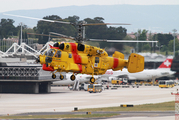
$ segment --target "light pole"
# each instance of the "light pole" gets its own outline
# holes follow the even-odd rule
[[[175,38],[177,30],[175,29],[173,29],[174,34],[173,32],[174,39],[173,46],[173,57],[175,57]]]
[[[138,38],[139,34],[138,31],[135,35],[137,38],[137,54],[138,52]]]
[[[21,24],[21,34],[20,45],[22,44],[22,21]]]
[[[159,44],[155,46],[159,48],[159,54],[160,52],[161,47],[162,47],[164,46]]]
[[[159,48],[159,54],[160,52],[160,48],[164,46],[162,45],[160,45]]]

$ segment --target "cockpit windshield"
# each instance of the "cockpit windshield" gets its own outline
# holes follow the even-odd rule
[[[91,84],[87,87],[89,88],[93,88],[93,84]]]
[[[45,51],[44,50],[43,55],[47,55],[47,51]]]
[[[55,55],[56,50],[52,49],[49,50],[44,54],[51,57],[53,57],[54,53]]]

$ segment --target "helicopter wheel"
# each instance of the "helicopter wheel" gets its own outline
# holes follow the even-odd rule
[[[74,76],[76,75],[71,75],[70,79],[73,81],[74,81],[76,77]]]
[[[52,78],[55,79],[56,77],[56,75],[54,74],[52,74]]]
[[[62,75],[60,75],[60,79],[63,80],[64,78],[64,76]]]
[[[90,80],[91,83],[94,83],[95,82],[95,78],[93,77],[91,77]]]

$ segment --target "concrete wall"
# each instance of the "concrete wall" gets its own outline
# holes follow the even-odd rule
[[[0,82],[0,93],[47,93],[51,92],[50,82],[41,82],[43,83],[35,82]]]

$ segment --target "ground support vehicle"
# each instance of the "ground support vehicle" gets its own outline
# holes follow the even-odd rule
[[[98,93],[102,92],[103,88],[102,84],[92,84],[88,85],[88,92],[91,93],[95,93],[100,92]]]

